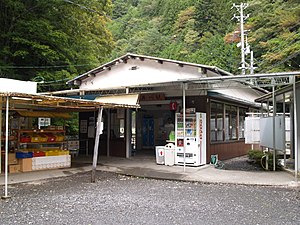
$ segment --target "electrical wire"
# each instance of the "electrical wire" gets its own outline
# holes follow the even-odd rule
[[[72,65],[67,65],[53,66],[55,65],[51,66],[0,66],[0,70],[1,68],[4,69],[39,69],[56,68],[60,68],[77,67],[81,67],[95,65],[93,64],[76,64]]]

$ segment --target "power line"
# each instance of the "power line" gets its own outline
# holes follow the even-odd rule
[[[72,66],[77,67],[79,67],[90,66],[94,64],[76,64],[74,65],[66,65],[54,66],[56,65],[50,66],[0,66],[0,70],[1,68],[4,69],[40,69],[57,68],[61,68],[74,67]]]

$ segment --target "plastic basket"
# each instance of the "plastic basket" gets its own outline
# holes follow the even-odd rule
[[[32,158],[33,157],[33,153],[31,152],[16,152],[16,158],[22,159],[23,158]]]
[[[40,137],[36,134],[32,134],[31,137],[31,142],[41,142],[40,139]]]
[[[56,136],[55,134],[56,140],[56,141],[60,142],[58,141],[64,141],[64,136],[59,134],[57,134]]]
[[[55,142],[56,140],[56,136],[52,135],[54,134],[47,133],[46,135],[47,137],[47,141],[50,142]]]
[[[41,151],[36,151],[34,152],[33,153],[33,157],[42,157],[46,155],[45,152]]]

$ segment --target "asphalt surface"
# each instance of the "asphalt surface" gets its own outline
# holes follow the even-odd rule
[[[300,224],[300,189],[286,188],[221,184],[209,184],[194,182],[183,182],[164,180],[145,179],[125,176],[112,173],[97,171],[97,183],[90,183],[90,173],[81,173],[65,177],[12,185],[9,186],[9,192],[12,198],[0,201],[0,224],[104,224],[161,224],[165,225],[172,224]]]

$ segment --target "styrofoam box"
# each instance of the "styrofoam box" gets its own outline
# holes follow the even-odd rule
[[[54,156],[36,157],[32,158],[32,170],[50,169],[57,168],[66,167],[70,167],[71,165],[71,156],[69,155],[62,155],[58,156]]]

